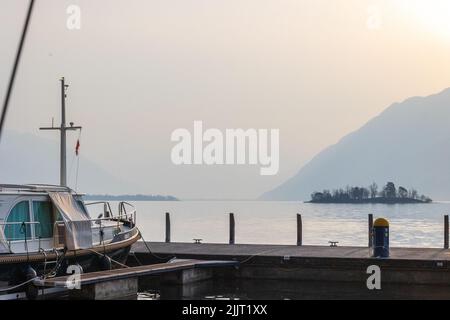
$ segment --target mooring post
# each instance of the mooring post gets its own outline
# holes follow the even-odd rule
[[[302,246],[302,218],[301,214],[297,214],[297,246]]]
[[[368,247],[371,248],[373,247],[373,214],[369,214],[368,217]]]
[[[166,243],[170,243],[171,241],[171,234],[170,217],[170,213],[168,212],[166,212],[165,217],[165,241]]]
[[[445,215],[444,218],[444,249],[449,249],[449,215]]]
[[[230,213],[229,216],[229,244],[235,244],[235,224],[234,213]]]

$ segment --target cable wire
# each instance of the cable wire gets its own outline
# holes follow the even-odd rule
[[[1,138],[8,109],[9,103],[15,80],[17,71],[19,64],[27,33],[30,22],[35,0],[30,0],[27,14],[22,33],[18,48],[17,50],[15,59],[8,86],[6,95],[4,100],[3,107],[0,118],[0,141]]]

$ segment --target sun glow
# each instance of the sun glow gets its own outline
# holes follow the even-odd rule
[[[418,27],[423,29],[424,28],[430,32],[450,39],[450,0],[405,0],[399,1],[401,12],[409,16],[407,17],[418,22]]]

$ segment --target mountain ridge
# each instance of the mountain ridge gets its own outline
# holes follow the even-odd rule
[[[298,173],[274,189],[263,194],[260,200],[306,200],[314,190],[331,189],[341,185],[352,184],[368,185],[373,182],[381,184],[386,181],[394,180],[412,187],[418,188],[435,198],[450,199],[450,171],[446,162],[450,164],[450,154],[446,149],[450,148],[450,131],[449,127],[450,111],[450,88],[446,88],[438,93],[427,96],[417,96],[408,98],[401,102],[394,103],[356,130],[351,132],[343,137],[336,143],[322,150],[300,169]],[[424,173],[427,163],[437,166],[440,170],[441,174],[434,169],[428,174]],[[422,154],[429,154],[428,163]],[[441,157],[438,148],[444,151]],[[395,161],[402,164],[396,166]],[[377,162],[369,161],[376,158]]]

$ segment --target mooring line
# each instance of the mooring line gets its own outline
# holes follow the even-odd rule
[[[0,288],[0,292],[5,292],[14,290],[19,288],[29,283],[35,281],[33,280],[39,279],[39,277],[35,277],[33,278],[28,280],[15,286],[11,287],[4,288]]]
[[[136,227],[138,231],[140,236],[142,239],[145,246],[150,254],[158,259],[162,260],[166,260],[175,258],[177,257],[173,255],[171,256],[163,257],[156,255],[158,254],[153,253],[151,249],[150,249],[141,232],[138,227]]]
[[[86,249],[102,257],[107,257],[113,262],[125,268],[130,268],[130,267],[117,261],[105,254],[102,254],[92,249]]]
[[[260,255],[267,253],[277,250],[278,250],[277,248],[275,249],[271,249],[263,251],[260,252],[250,256],[247,258],[241,261],[238,262],[241,264],[242,264],[246,263],[252,259],[258,256],[262,256]]]

